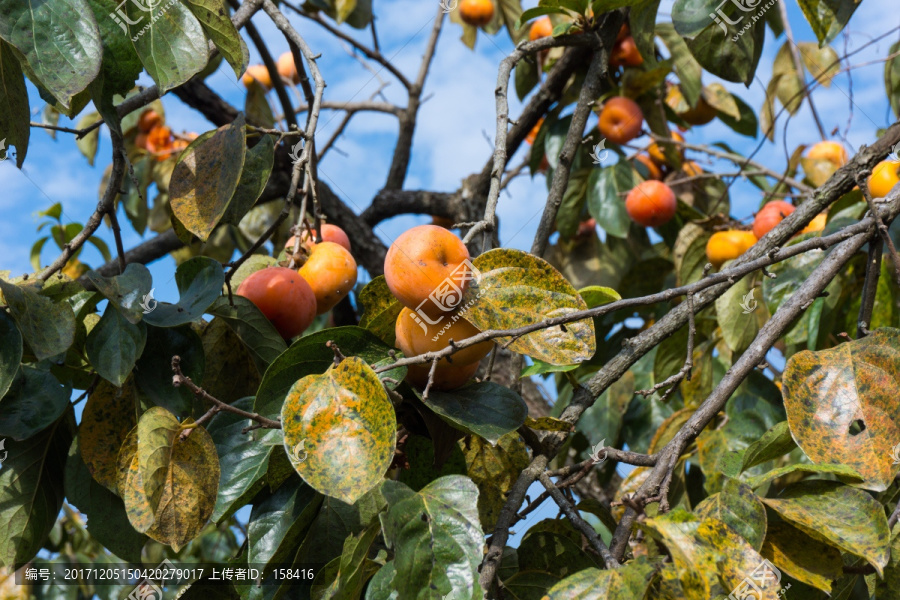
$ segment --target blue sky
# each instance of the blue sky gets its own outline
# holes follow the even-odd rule
[[[514,47],[505,31],[493,37],[480,33],[474,52],[460,43],[461,27],[447,22],[425,88],[406,188],[455,191],[466,176],[481,169],[491,154],[495,123],[494,91],[499,63]],[[72,134],[59,133],[56,140],[35,127],[23,171],[17,170],[12,161],[0,162],[0,257],[0,270],[11,270],[13,275],[30,272],[29,251],[37,236],[38,212],[59,201],[63,205],[64,221],[85,222],[96,206],[98,185],[109,160],[109,139],[103,131],[96,167],[90,167],[76,148]],[[320,176],[351,207],[360,213],[384,183],[396,134],[396,119],[389,115],[363,112],[354,118],[344,135],[319,168]],[[854,70],[852,83],[846,73],[836,77],[831,87],[817,90],[814,98],[827,133],[838,127],[842,134],[852,116],[846,142],[850,153],[876,139],[876,131],[893,122],[884,90],[882,62]],[[367,99],[381,84],[380,79],[391,83],[382,91],[389,100],[405,105],[405,89],[375,63],[376,75],[362,68],[340,42],[314,23],[289,12],[288,16],[315,51],[323,54],[318,63],[327,83],[326,100],[343,101]],[[415,77],[437,7],[437,1],[407,0],[377,0],[375,7],[382,51],[410,78]],[[518,177],[500,198],[498,211],[502,245],[528,250],[546,197],[545,179]],[[900,18],[885,0],[865,0],[857,10],[846,31],[831,44],[842,55],[900,24]],[[784,130],[782,116],[774,144],[766,142],[755,158],[779,172],[787,162],[783,141],[789,139],[787,154],[798,144],[818,142],[818,133],[806,105]],[[704,72],[704,83],[721,82],[759,112],[775,55],[781,44],[769,31],[755,81],[748,87],[722,81]],[[742,152],[751,152],[757,142],[733,133],[718,121],[685,134],[688,143],[705,144],[721,141]],[[206,131],[214,127],[170,94],[163,99],[168,123],[175,131]],[[168,257],[150,265],[158,300],[175,301],[174,261]],[[206,81],[234,106],[243,107],[244,89],[226,65]],[[760,202],[760,191],[740,181],[732,189],[732,212],[736,218],[749,218]],[[263,14],[253,18],[274,57],[289,49],[282,36]],[[427,221],[427,217],[405,216],[383,223],[377,231],[386,243],[411,226]],[[815,40],[795,1],[786,1],[794,34],[798,42]],[[898,36],[894,34],[851,58],[854,65],[882,59]],[[325,112],[320,121],[319,140],[327,140],[341,119],[341,113]],[[28,84],[34,121],[39,121],[43,105],[34,87]],[[142,241],[121,215],[126,249]],[[94,267],[101,263],[99,254],[89,246],[81,259]],[[663,0],[658,20],[669,20],[673,0]],[[706,169],[732,171],[730,163],[702,163]],[[522,105],[511,93],[511,115],[514,119]],[[99,234],[114,249],[111,232],[103,225]],[[55,257],[49,244],[42,255],[45,264]],[[369,44],[368,32],[346,29]],[[525,148],[509,160],[514,166],[523,159]],[[261,62],[251,44],[251,63]],[[536,0],[525,0],[526,8],[537,4]],[[75,126],[62,117],[60,125]],[[516,529],[524,532],[528,526],[522,523]],[[151,84],[145,75],[140,83]]]

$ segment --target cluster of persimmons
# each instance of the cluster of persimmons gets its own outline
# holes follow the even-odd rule
[[[139,117],[136,135],[134,141],[135,146],[148,152],[158,161],[162,162],[172,156],[179,154],[189,146],[190,142],[199,136],[195,133],[190,133],[177,135],[173,134],[171,128],[165,125],[163,117],[154,109],[146,109]]]

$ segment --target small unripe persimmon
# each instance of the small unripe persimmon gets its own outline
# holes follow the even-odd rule
[[[300,334],[309,327],[316,315],[316,299],[312,289],[305,279],[294,270],[282,267],[269,267],[255,272],[242,281],[236,292],[239,295],[248,298],[269,320],[283,338],[290,339]]]
[[[316,302],[316,314],[320,315],[330,310],[348,294],[356,283],[358,274],[357,265],[350,252],[343,247],[333,242],[323,242],[313,246],[309,257],[298,272],[307,282],[313,291]]]
[[[598,129],[605,138],[617,144],[624,144],[629,142],[640,134],[643,121],[643,114],[639,106],[631,99],[619,96],[609,99],[604,105],[599,115]]]
[[[759,211],[755,217],[753,225],[753,233],[759,240],[775,227],[785,218],[795,211],[795,207],[791,204],[780,200],[766,203],[763,208]]]
[[[419,315],[407,308],[403,308],[398,316],[395,324],[396,344],[407,357],[443,350],[449,345],[450,340],[458,342],[476,335],[481,331],[457,313],[447,314],[440,323],[433,325],[426,323]],[[458,351],[451,355],[450,359],[442,358],[439,364],[465,365],[479,361],[489,353],[493,345],[489,340]]]
[[[669,186],[659,181],[649,180],[637,184],[627,195],[625,203],[626,210],[630,218],[637,223],[646,227],[658,227],[670,221],[676,213],[677,205],[675,194]]]
[[[463,22],[469,25],[477,27],[481,27],[490,23],[494,15],[495,9],[492,0],[460,0],[459,6],[460,16]]]
[[[426,315],[436,318],[454,309],[461,301],[471,275],[467,262],[469,258],[468,250],[460,238],[445,228],[434,225],[423,225],[413,228],[400,235],[389,248],[385,260],[384,273],[387,285],[393,295],[407,308],[423,311]]]
[[[737,230],[729,230],[714,233],[707,242],[706,250],[707,258],[714,266],[718,267],[727,261],[735,259],[739,257],[755,244],[757,240],[756,236],[752,232]]]
[[[284,52],[278,59],[276,65],[279,75],[284,79],[294,84],[298,84],[300,81],[300,76],[296,67],[293,56],[291,52]]]

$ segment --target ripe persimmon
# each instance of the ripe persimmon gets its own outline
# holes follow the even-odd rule
[[[272,323],[283,338],[288,339],[295,337],[309,327],[316,315],[316,298],[312,289],[305,279],[296,271],[283,267],[268,267],[255,272],[242,281],[236,292],[238,295],[249,298]]]
[[[680,145],[669,142],[661,141],[652,143],[648,149],[648,153],[653,161],[660,165],[666,164],[667,162],[664,152],[664,148],[667,146],[672,146],[679,156],[683,157],[683,149]],[[684,142],[684,137],[677,132],[670,132],[670,138],[678,142]]]
[[[529,40],[534,41],[538,39],[551,36],[553,31],[553,26],[549,16],[543,16],[533,22],[529,30]]]
[[[460,303],[471,273],[468,265],[469,253],[461,239],[447,229],[434,225],[423,225],[412,228],[400,235],[389,248],[385,260],[384,273],[387,285],[394,296],[405,306],[413,310],[420,310],[430,317],[436,318],[453,309]],[[428,298],[434,292],[433,300]]]
[[[845,165],[848,159],[847,151],[841,143],[833,141],[823,141],[815,144],[811,147],[807,153],[807,158],[819,160],[827,160],[835,165],[836,169]]]
[[[644,154],[640,154],[634,157],[636,161],[641,163],[646,169],[648,173],[647,180],[662,180],[662,173],[659,167],[652,161],[648,155]]]
[[[717,268],[727,261],[735,259],[740,256],[756,243],[757,238],[752,232],[739,230],[729,230],[714,233],[707,242],[706,253],[708,260]]]
[[[795,206],[787,202],[778,200],[766,203],[755,217],[753,225],[753,233],[759,240],[764,236],[795,210]]]
[[[817,215],[804,229],[799,232],[799,235],[823,231],[827,223],[827,212],[824,212]]]
[[[172,130],[167,126],[155,126],[147,135],[146,142],[146,147],[148,151],[156,153],[162,152],[170,148],[173,141]]]
[[[271,89],[272,85],[271,75],[265,65],[250,65],[242,77],[242,83],[248,88],[253,80],[257,81],[265,90]]]
[[[633,37],[629,34],[615,43],[610,54],[609,64],[614,67],[623,66],[635,67],[643,64],[644,60],[637,47]]]
[[[481,332],[457,312],[446,315],[440,323],[433,325],[426,323],[419,315],[407,308],[403,308],[398,316],[395,325],[395,330],[397,347],[408,357],[443,350],[448,346],[451,339],[457,342],[471,337]],[[442,358],[438,364],[453,364],[459,366],[478,362],[491,351],[493,344],[489,340],[476,345],[465,348],[451,355],[450,360]]]
[[[885,197],[897,183],[900,183],[900,179],[897,172],[900,164],[890,161],[883,161],[875,166],[868,181],[868,187],[871,194],[874,198],[878,198]]]
[[[439,362],[436,367],[432,385],[432,389],[440,391],[449,391],[460,387],[469,381],[474,376],[480,364],[476,362],[467,365],[443,364]],[[432,363],[427,363],[423,365],[408,365],[406,381],[417,387],[422,389],[426,387]]]
[[[464,23],[477,27],[481,27],[487,24],[492,20],[495,10],[492,0],[460,0],[459,6],[460,16]]]
[[[344,230],[338,226],[326,223],[322,223],[319,227],[323,242],[333,242],[345,248],[349,252],[353,250],[348,236]],[[309,252],[315,244],[314,232],[309,231],[304,231],[301,237],[301,246]],[[292,250],[297,236],[291,236],[285,244],[285,249]]]
[[[675,194],[669,186],[659,181],[648,180],[640,183],[628,193],[625,203],[627,213],[632,220],[645,227],[658,227],[670,221],[676,213],[677,205]]]
[[[541,117],[527,135],[525,140],[530,146],[534,143],[541,127],[543,124],[545,118]]]
[[[599,115],[598,129],[605,138],[617,144],[624,144],[637,137],[640,133],[643,121],[643,114],[639,106],[629,98],[618,96],[609,99],[604,105]]]
[[[276,63],[277,71],[282,78],[295,84],[300,83],[300,77],[293,56],[291,52],[286,52],[280,55]]]
[[[337,243],[324,241],[311,248],[309,257],[298,272],[307,282],[313,291],[316,302],[316,314],[320,315],[330,310],[348,294],[356,283],[358,274],[357,265],[353,257],[347,249]]]
[[[148,133],[156,127],[162,124],[162,117],[153,109],[147,109],[141,113],[138,122],[138,130],[142,133]]]
[[[697,163],[693,161],[684,161],[681,166],[681,170],[690,177],[699,176],[703,171],[701,167]]]

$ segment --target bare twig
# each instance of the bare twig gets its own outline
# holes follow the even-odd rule
[[[857,339],[868,335],[873,313],[878,283],[880,276],[883,244],[880,238],[870,241],[868,252],[862,298],[857,323]]]

